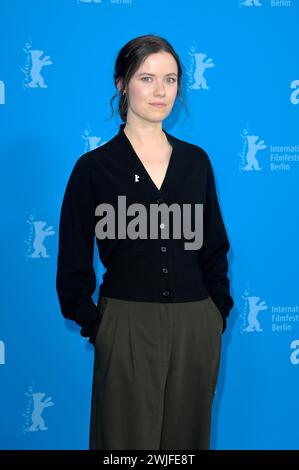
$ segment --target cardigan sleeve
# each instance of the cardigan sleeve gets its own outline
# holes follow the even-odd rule
[[[94,344],[97,331],[100,321],[99,312],[91,297],[96,289],[96,277],[93,265],[93,258],[95,230],[95,200],[86,155],[82,155],[77,161],[69,177],[62,202],[60,216],[56,282],[56,286],[61,312],[65,318],[73,320],[81,327],[80,334],[84,337],[89,337],[89,342]]]
[[[234,303],[233,299],[230,294],[230,282],[228,276],[228,265],[227,254],[230,248],[230,245],[222,216],[216,191],[214,174],[210,160],[206,153],[207,168],[206,197],[203,212],[203,244],[199,252],[199,260],[203,275],[203,281],[210,295],[220,312],[223,318],[223,333],[226,328],[226,319]]]

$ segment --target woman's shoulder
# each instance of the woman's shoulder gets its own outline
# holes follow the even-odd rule
[[[75,163],[75,167],[79,170],[84,172],[97,165],[104,161],[106,157],[107,159],[113,150],[113,146],[115,138],[114,136],[113,138],[105,142],[99,146],[93,149],[91,149],[85,152],[78,157]]]
[[[195,164],[198,163],[207,166],[210,164],[210,159],[208,153],[204,148],[199,145],[192,142],[181,139],[169,133],[168,135],[176,146],[180,155],[186,160],[191,159]]]

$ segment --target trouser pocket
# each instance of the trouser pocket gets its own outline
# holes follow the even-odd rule
[[[215,313],[215,316],[217,320],[218,325],[221,333],[222,333],[224,324],[223,319],[223,318],[220,311],[215,303],[211,297],[210,295],[209,299]]]
[[[98,327],[96,335],[95,344],[96,345],[98,341],[99,335],[100,337],[100,332],[103,328],[104,323],[106,315],[105,315],[107,307],[108,301],[110,299],[106,298],[108,297],[100,296],[98,302],[97,308],[98,308],[99,315],[101,319],[101,320]]]

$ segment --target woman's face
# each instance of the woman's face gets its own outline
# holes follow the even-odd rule
[[[177,64],[171,53],[163,52],[154,53],[147,57],[143,63],[130,79],[126,92],[128,103],[128,117],[131,112],[144,119],[154,122],[159,122],[165,119],[170,113],[176,99],[178,88]],[[163,103],[165,106],[154,106],[153,103]]]

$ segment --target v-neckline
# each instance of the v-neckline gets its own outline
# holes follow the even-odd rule
[[[131,153],[145,176],[154,189],[158,194],[162,194],[166,184],[169,177],[170,172],[173,165],[175,152],[175,144],[173,140],[169,134],[162,128],[162,130],[165,134],[168,141],[172,148],[171,154],[165,174],[164,178],[160,187],[158,188],[147,170],[134,148],[131,142],[127,136],[124,131],[125,124],[120,124],[119,134],[120,132],[127,142],[131,150]]]

